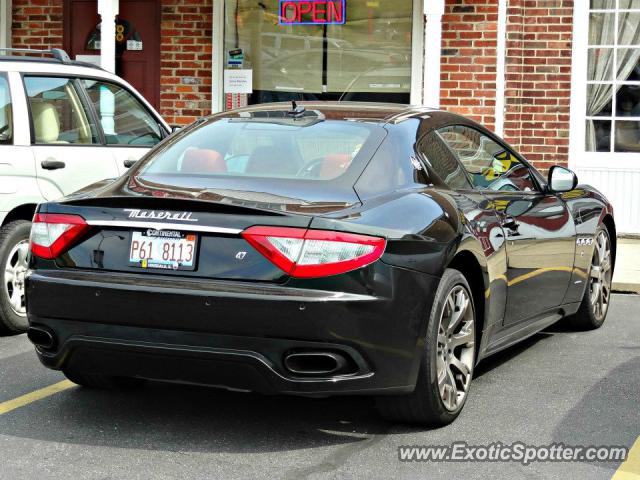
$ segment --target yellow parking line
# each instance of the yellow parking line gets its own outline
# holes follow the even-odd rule
[[[77,385],[68,380],[65,380],[18,397],[17,398],[0,403],[0,415],[4,414],[27,405],[34,402],[76,386]]]
[[[611,480],[640,480],[640,436],[629,451],[628,456],[625,462],[623,462],[613,476]]]

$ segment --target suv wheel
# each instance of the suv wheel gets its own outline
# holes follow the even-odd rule
[[[22,220],[18,220],[7,224],[0,229],[0,277],[1,281],[0,296],[0,330],[10,333],[21,333],[27,330],[27,322],[25,298],[25,275],[28,268],[29,237],[31,222]]]
[[[377,399],[378,409],[384,417],[390,420],[436,427],[451,423],[458,416],[466,401],[473,373],[476,355],[475,341],[476,335],[475,309],[469,285],[464,276],[457,270],[447,268],[440,282],[429,319],[424,349],[415,390],[411,394],[396,396],[382,396]]]

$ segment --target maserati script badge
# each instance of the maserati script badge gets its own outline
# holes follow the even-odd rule
[[[132,219],[159,220],[166,220],[188,222],[197,222],[198,220],[192,217],[193,212],[178,212],[160,211],[150,210],[128,209],[124,209],[124,211],[129,213],[129,218]]]

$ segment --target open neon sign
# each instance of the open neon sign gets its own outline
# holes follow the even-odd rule
[[[333,25],[346,23],[346,0],[279,0],[279,25]]]

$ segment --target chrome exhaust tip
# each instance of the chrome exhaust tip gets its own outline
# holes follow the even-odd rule
[[[297,352],[285,356],[284,361],[285,368],[290,372],[298,375],[315,376],[326,376],[341,373],[348,365],[348,361],[342,354],[333,352]]]
[[[45,349],[51,349],[55,347],[56,343],[56,339],[54,334],[48,329],[41,327],[29,327],[27,331],[27,337],[32,343],[38,347]]]

